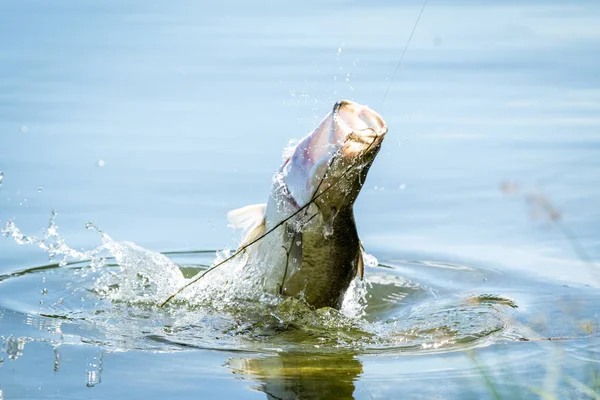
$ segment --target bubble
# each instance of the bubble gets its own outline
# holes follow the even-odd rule
[[[97,165],[100,167],[104,167],[105,165],[105,161],[101,159],[99,161],[98,159]]]

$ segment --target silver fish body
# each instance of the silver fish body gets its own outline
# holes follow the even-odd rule
[[[362,278],[363,270],[362,250],[353,213],[353,205],[365,181],[368,171],[378,152],[387,130],[386,124],[378,114],[366,107],[350,101],[340,101],[313,132],[303,139],[273,177],[271,193],[267,204],[250,206],[230,212],[229,219],[233,226],[247,229],[247,233],[240,248],[262,238],[247,249],[247,262],[250,268],[255,268],[262,290],[270,293],[301,298],[314,308],[329,307],[340,308],[351,281],[358,275]]]

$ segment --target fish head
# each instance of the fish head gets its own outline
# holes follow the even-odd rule
[[[366,106],[343,99],[335,104],[332,111],[326,116],[313,132],[300,141],[282,167],[279,177],[286,189],[287,195],[296,207],[303,207],[312,202],[316,203],[319,209],[339,210],[345,207],[351,207],[356,199],[365,180],[368,171],[378,152],[387,131],[387,126],[380,115]]]

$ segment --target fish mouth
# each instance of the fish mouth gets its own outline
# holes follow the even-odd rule
[[[373,147],[377,147],[380,144],[388,130],[387,125],[379,114],[372,110],[368,107],[348,100],[341,100],[335,104],[332,111],[337,139],[344,144],[342,148],[343,153],[348,156],[353,156],[360,152],[366,151]]]
[[[290,198],[294,199],[295,204],[302,207],[312,199],[315,192],[320,186],[328,173],[332,177],[349,165],[359,167],[367,161],[375,156],[388,129],[380,115],[366,106],[347,100],[341,100],[334,105],[332,110],[312,132],[296,145],[290,158],[285,161],[281,169],[282,183],[287,189]]]

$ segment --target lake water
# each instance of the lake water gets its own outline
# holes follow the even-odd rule
[[[43,398],[357,398],[472,399],[491,398],[581,398],[599,393],[600,381],[600,201],[600,3],[593,1],[429,1],[386,99],[382,100],[423,3],[419,1],[323,1],[285,2],[225,0],[221,2],[73,1],[50,2],[5,0],[0,5],[0,224],[8,237],[0,241],[0,399]],[[172,287],[153,286],[149,301],[139,286],[120,298],[108,289],[127,283],[116,263],[135,277],[137,267],[159,274],[179,264],[189,277],[212,263],[216,249],[235,248],[240,235],[228,228],[225,216],[230,209],[267,201],[272,174],[282,162],[282,148],[311,131],[337,100],[345,97],[370,106],[384,117],[390,130],[354,208],[364,248],[380,262],[365,269],[367,283],[354,291],[368,290],[362,316],[319,314],[306,309],[233,310],[180,303],[159,311],[155,301]],[[85,227],[91,221],[109,237]],[[68,251],[68,265],[57,264]]]

